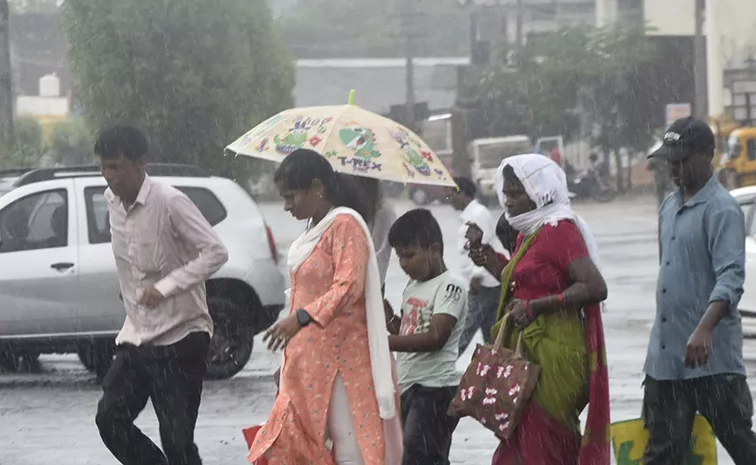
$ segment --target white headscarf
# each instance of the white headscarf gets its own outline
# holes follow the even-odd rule
[[[587,223],[572,210],[567,185],[565,173],[556,163],[546,156],[538,154],[523,154],[504,159],[498,169],[495,181],[495,185],[500,204],[505,210],[507,220],[513,228],[527,236],[534,234],[541,227],[548,224],[555,227],[560,220],[573,220],[579,228],[583,237],[592,260],[599,267],[599,253],[595,239]],[[505,197],[503,193],[504,177],[504,170],[505,166],[511,166],[515,174],[523,185],[529,198],[536,204],[536,209],[526,213],[515,216],[511,216],[506,210]]]

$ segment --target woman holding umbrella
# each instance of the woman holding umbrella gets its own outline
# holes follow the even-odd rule
[[[275,182],[284,200],[284,208],[298,219],[309,221],[307,231],[294,242],[290,248],[288,262],[291,272],[291,314],[273,326],[265,336],[271,349],[283,348],[284,359],[281,371],[279,392],[267,423],[261,428],[249,452],[249,461],[254,462],[265,455],[271,465],[305,464],[350,465],[393,465],[401,462],[402,442],[395,383],[392,378],[393,358],[389,351],[378,266],[369,231],[360,213],[345,206],[360,196],[345,196],[343,181],[325,158],[310,150],[297,150],[286,157],[275,174]]]

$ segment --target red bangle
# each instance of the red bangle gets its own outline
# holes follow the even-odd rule
[[[557,295],[557,301],[560,306],[563,306],[564,304],[564,295],[565,294],[561,293]]]

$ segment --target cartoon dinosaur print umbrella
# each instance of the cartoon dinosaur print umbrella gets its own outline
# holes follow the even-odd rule
[[[354,90],[347,105],[287,109],[255,127],[226,147],[227,151],[240,155],[280,162],[293,151],[302,148],[315,150],[327,158],[337,171],[347,174],[405,183],[447,186],[456,186],[447,169],[423,140],[407,128],[391,120],[354,105]]]

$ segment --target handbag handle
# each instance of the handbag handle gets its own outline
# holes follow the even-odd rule
[[[502,348],[504,344],[504,339],[508,326],[510,315],[510,313],[508,313],[503,317],[503,321],[499,331],[493,345],[493,349],[497,350]],[[517,343],[514,356],[518,358],[524,359],[523,352],[523,332],[520,332]]]
[[[503,316],[503,320],[496,338],[493,345],[493,349],[496,350],[503,348],[505,334],[507,330],[509,318],[509,313],[507,313]]]

